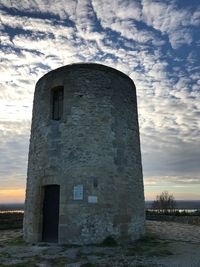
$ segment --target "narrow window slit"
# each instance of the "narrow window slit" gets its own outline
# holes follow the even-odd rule
[[[61,119],[63,115],[63,102],[64,94],[64,90],[63,86],[61,86],[53,88],[51,92],[52,96],[52,119],[55,120],[61,120]]]

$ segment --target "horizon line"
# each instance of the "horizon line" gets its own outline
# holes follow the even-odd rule
[[[25,204],[25,202],[2,202],[4,203],[0,203],[0,205],[6,205],[21,204]],[[188,199],[190,200],[186,199],[175,199],[175,201],[200,201],[200,199]],[[154,201],[156,200],[151,200],[147,199],[147,200],[144,201],[146,202]]]

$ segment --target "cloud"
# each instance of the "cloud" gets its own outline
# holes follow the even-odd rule
[[[199,50],[198,33],[200,7],[179,7],[176,1],[157,1],[149,0],[133,1],[129,0],[101,1],[88,0],[74,1],[42,1],[38,0],[32,1],[14,1],[0,0],[0,7],[1,22],[0,27],[0,56],[1,60],[0,71],[0,130],[1,138],[0,144],[2,148],[0,152],[2,177],[11,177],[15,174],[19,177],[26,177],[26,169],[30,123],[34,88],[36,81],[47,72],[63,65],[75,62],[98,62],[119,69],[131,77],[135,82],[137,90],[144,174],[146,177],[161,176],[180,177],[190,173],[196,177],[200,171],[198,161],[200,154],[198,147],[200,143],[200,122],[199,118],[200,110],[200,82],[198,48]],[[174,178],[176,180],[182,183],[180,179]]]
[[[188,176],[184,176],[180,175],[182,176],[168,176],[156,177],[152,177],[146,178],[144,182],[146,186],[160,186],[161,182],[167,184],[165,183],[169,184],[169,183],[176,187],[178,185],[183,187],[191,185],[199,185],[200,183],[200,176],[192,176],[194,175]]]
[[[1,154],[0,161],[1,189],[12,187],[13,188],[20,188],[25,186],[26,175],[27,161],[28,153],[27,155],[29,140],[30,126],[30,122],[26,120],[22,120],[13,122],[9,121],[1,121],[0,128],[0,138]]]
[[[152,0],[151,1],[147,0],[142,0],[142,16],[147,25],[151,26],[162,33],[167,35],[171,44],[173,48],[178,48],[184,44],[190,45],[193,39],[192,34],[191,26],[199,27],[200,23],[199,16],[198,17],[200,10],[198,6],[198,9],[192,12],[191,10],[187,9],[181,9],[177,7],[174,1],[169,2],[163,2]]]

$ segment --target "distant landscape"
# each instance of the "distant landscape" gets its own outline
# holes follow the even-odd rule
[[[6,203],[8,204],[4,203],[6,204],[0,204],[0,211],[17,211],[15,210],[23,211],[24,209],[24,203]]]
[[[177,200],[176,203],[176,209],[194,210],[200,209],[200,200],[193,201],[192,199],[191,201],[185,200]],[[10,203],[6,204],[0,204],[0,211],[23,211],[24,209],[24,203]],[[152,205],[153,201],[145,201],[145,205],[146,209],[150,209]]]
[[[196,201],[190,200],[192,201],[188,200],[176,200],[176,209],[187,210],[195,210],[200,209],[200,200],[194,200]],[[145,205],[146,209],[150,209],[152,205],[153,201],[145,201]]]

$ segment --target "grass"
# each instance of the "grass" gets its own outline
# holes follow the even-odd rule
[[[24,245],[27,243],[23,240],[23,236],[19,236],[13,239],[9,240],[7,244],[10,245]]]
[[[129,250],[126,255],[129,256],[145,256],[149,257],[156,256],[160,257],[172,255],[174,254],[168,249],[169,244],[168,242],[158,239],[155,237],[150,235],[146,235],[141,239],[135,242],[132,247],[129,248]]]
[[[69,263],[66,257],[56,257],[58,258],[51,259],[51,266],[58,267],[62,267]]]
[[[90,254],[87,255],[94,255],[92,256],[102,257],[106,256],[106,253],[100,252],[94,252]]]
[[[10,267],[8,266],[17,267],[28,267],[26,266],[31,267],[35,267],[35,263],[32,261],[27,261],[25,262],[19,263],[8,265],[6,265],[0,264],[0,267]]]
[[[100,245],[102,246],[109,247],[113,247],[118,246],[118,244],[115,239],[111,236],[107,236],[109,237],[106,237]]]
[[[78,248],[82,247],[82,245],[70,244],[69,244],[64,244],[60,245],[64,248],[62,249]]]
[[[112,236],[108,236],[102,243],[97,246],[102,247],[114,247],[118,246],[117,250],[120,254],[121,249],[125,255],[127,256],[158,257],[165,257],[174,254],[170,250],[170,241],[162,240],[153,235],[149,233],[139,240],[129,245],[119,245],[116,241]],[[40,252],[40,255],[29,258],[21,258],[21,262],[10,264],[11,265],[0,264],[0,267],[12,266],[17,267],[32,267],[36,266],[36,263],[43,263],[47,260],[53,266],[58,267],[62,267],[66,265],[72,261],[66,257],[61,256],[57,255],[58,256],[54,258],[48,259],[43,255],[48,253],[48,249]],[[7,245],[14,246],[22,246],[27,244],[23,239],[21,235],[17,237],[12,239],[7,242]],[[78,254],[79,250],[77,250],[76,260],[83,260],[87,263],[81,265],[81,267],[95,267],[94,263],[87,262],[88,257],[82,254]],[[101,249],[99,252],[95,250],[89,255],[92,255],[104,258],[108,255],[108,257],[114,257],[114,255],[110,255],[106,253],[107,249]],[[0,255],[0,263],[1,259],[10,258],[12,259],[12,255],[11,255],[6,252],[2,252]],[[67,250],[68,248],[75,247],[81,247],[77,246],[61,245],[61,251]],[[142,267],[144,266],[139,264],[138,267]]]
[[[91,263],[87,262],[89,263],[82,264],[81,267],[95,267],[95,265]]]
[[[14,212],[12,213],[0,213],[0,230],[5,230],[16,229],[20,229],[22,228],[23,220],[23,215],[22,213],[18,213]]]
[[[1,259],[2,258],[6,258],[10,257],[10,254],[6,252],[1,252],[0,255],[0,261]]]
[[[40,256],[34,256],[36,257],[31,257],[31,259],[18,263],[9,264],[9,263],[5,265],[6,264],[0,264],[0,267],[10,267],[8,266],[17,267],[35,267],[37,263],[43,263],[47,260],[44,259]],[[67,264],[69,263],[66,257],[57,257],[53,259],[50,259],[51,266],[58,267],[63,267]],[[23,260],[22,258],[21,260]],[[88,267],[90,267],[89,265]]]

